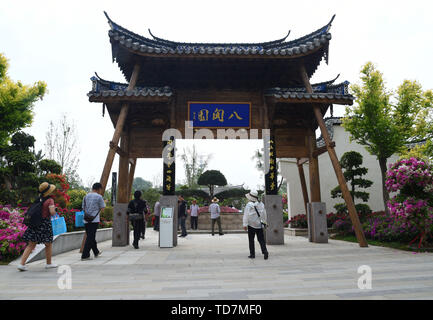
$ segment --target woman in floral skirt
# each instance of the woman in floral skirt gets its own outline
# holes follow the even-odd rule
[[[46,268],[48,269],[57,267],[57,265],[51,263],[52,251],[53,233],[51,221],[50,217],[56,213],[54,199],[52,198],[52,194],[56,188],[55,185],[44,182],[39,187],[39,192],[43,202],[42,213],[42,223],[37,227],[28,226],[22,238],[23,240],[29,242],[22,256],[20,265],[18,265],[18,270],[23,271],[27,271],[25,264],[30,254],[38,243],[44,243],[46,248],[45,252],[46,254]]]

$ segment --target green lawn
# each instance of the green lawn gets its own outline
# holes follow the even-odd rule
[[[369,245],[385,247],[401,250],[407,251],[418,252],[433,252],[433,250],[431,249],[419,249],[409,248],[407,243],[393,242],[383,242],[376,240],[367,239],[367,241]],[[355,236],[350,235],[346,236],[337,235],[333,235],[330,239],[359,243],[358,242]]]

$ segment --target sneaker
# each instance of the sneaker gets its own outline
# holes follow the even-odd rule
[[[96,256],[95,254],[95,258],[97,258],[101,256],[102,252],[103,251],[99,251],[99,252]]]
[[[81,258],[81,261],[93,260],[92,259],[90,256],[86,258]]]
[[[253,259],[255,259],[255,256],[254,255],[250,255],[249,257],[248,255],[248,258]]]
[[[57,268],[57,264],[53,263],[51,264],[47,264],[45,265],[45,269],[53,269]]]
[[[24,265],[20,265],[22,264],[18,265],[17,269],[21,271],[27,271],[28,270],[26,266]]]

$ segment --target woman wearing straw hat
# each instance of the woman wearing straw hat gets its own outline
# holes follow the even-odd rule
[[[246,206],[244,210],[243,223],[244,230],[248,232],[249,245],[250,255],[248,258],[253,259],[255,258],[255,252],[254,239],[257,234],[257,238],[261,247],[261,250],[264,255],[264,259],[267,260],[269,254],[266,245],[264,237],[264,233],[263,224],[267,225],[266,224],[267,218],[265,209],[263,203],[260,202],[257,192],[253,191],[245,195],[249,201]]]
[[[224,235],[222,231],[220,214],[221,210],[219,205],[218,203],[219,201],[220,200],[215,197],[212,199],[212,203],[209,207],[210,214],[211,216],[212,236],[214,236],[214,229],[215,223],[218,223],[219,233],[219,235]]]
[[[17,268],[21,271],[27,271],[25,264],[30,254],[35,248],[36,244],[43,243],[45,244],[46,264],[46,268],[48,269],[57,267],[57,265],[51,263],[53,235],[52,226],[50,217],[56,213],[55,205],[52,194],[56,188],[55,185],[44,182],[39,187],[39,191],[40,197],[43,202],[42,213],[42,223],[37,227],[28,226],[22,238],[23,240],[29,242],[22,256],[20,264]]]

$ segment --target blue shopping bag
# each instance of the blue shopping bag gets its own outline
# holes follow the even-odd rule
[[[84,227],[84,212],[82,211],[78,212],[76,212],[75,215],[75,227]]]
[[[51,218],[52,227],[53,231],[53,236],[60,235],[58,234],[66,233],[67,231],[66,223],[64,217],[59,217],[59,215],[57,214]]]

